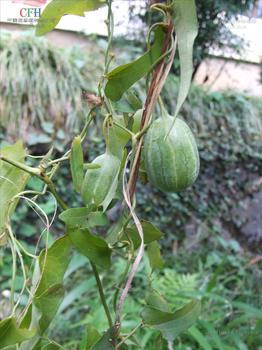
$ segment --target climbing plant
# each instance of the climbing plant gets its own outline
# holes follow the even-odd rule
[[[131,344],[138,345],[134,333],[142,327],[149,327],[161,333],[171,350],[177,336],[194,324],[200,313],[201,303],[199,299],[190,300],[180,308],[167,302],[148,277],[148,288],[144,296],[144,307],[140,315],[140,321],[129,334],[122,333],[123,306],[132,287],[132,281],[144,256],[148,256],[151,273],[159,270],[164,266],[158,241],[163,236],[162,232],[145,218],[138,218],[136,208],[136,186],[139,178],[164,192],[182,192],[196,180],[199,170],[199,154],[193,134],[186,122],[178,114],[187,96],[191,82],[193,45],[197,32],[197,20],[194,0],[177,0],[151,4],[149,10],[159,12],[163,19],[149,27],[146,43],[147,49],[144,54],[133,61],[111,69],[114,59],[112,50],[114,26],[112,0],[79,0],[69,1],[52,0],[45,8],[39,20],[36,30],[36,35],[42,35],[54,29],[62,16],[66,14],[81,15],[107,5],[108,13],[106,21],[108,32],[108,42],[105,54],[103,74],[99,82],[96,95],[86,93],[90,106],[83,129],[73,138],[70,148],[59,158],[54,157],[52,148],[45,155],[36,157],[27,153],[20,140],[0,150],[0,180],[1,198],[0,241],[2,246],[11,249],[13,260],[13,285],[10,296],[10,316],[0,321],[0,348],[29,350],[46,349],[58,349],[63,347],[47,337],[46,332],[62,301],[64,293],[63,282],[73,251],[77,251],[88,259],[93,272],[108,328],[102,335],[93,326],[89,329],[84,349],[126,349]],[[40,234],[34,253],[30,252],[20,243],[12,229],[10,218],[19,200],[25,201],[41,218],[45,226],[44,231]],[[176,49],[178,49],[181,71],[179,88],[173,112],[173,116],[169,115],[161,98],[161,93],[173,62]],[[85,163],[86,150],[82,145],[94,120],[99,124],[104,136],[105,151],[90,163]],[[74,207],[61,196],[57,180],[62,162],[70,168],[74,188],[83,203],[80,207]],[[126,266],[120,279],[116,280],[112,292],[112,306],[107,303],[100,272],[109,270],[112,260],[124,259]],[[60,215],[50,219],[37,201],[48,193],[52,195]],[[50,245],[49,232],[54,219],[64,223],[64,233]],[[141,79],[145,79],[145,100],[141,101],[130,88]],[[22,269],[24,281],[20,295],[13,293],[17,267]],[[37,191],[26,188],[29,177],[36,177],[43,183]],[[110,221],[108,213],[117,207],[120,213],[114,222]],[[24,259],[31,259],[31,268],[26,268]],[[127,101],[130,110],[125,112]],[[88,145],[92,148],[92,138]],[[40,249],[44,241],[45,247]]]

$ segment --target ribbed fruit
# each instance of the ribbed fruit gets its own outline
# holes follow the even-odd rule
[[[88,169],[86,172],[81,191],[82,199],[87,206],[92,204],[98,207],[102,205],[109,192],[115,184],[116,188],[116,180],[119,172],[120,164],[120,160],[112,154],[108,153],[104,153],[93,160],[92,164],[100,165],[100,167],[96,169]]]
[[[156,119],[150,127],[146,135],[143,152],[145,167],[149,182],[157,188],[165,192],[178,192],[183,190],[192,185],[198,176],[199,168],[199,155],[195,139],[188,125],[181,119],[177,118],[174,125],[169,134],[168,133],[174,120],[173,117],[166,115],[165,117]]]

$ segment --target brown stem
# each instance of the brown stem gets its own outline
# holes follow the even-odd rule
[[[151,117],[153,110],[165,81],[172,64],[174,56],[175,50],[175,44],[174,48],[171,53],[169,59],[167,66],[164,58],[159,62],[154,71],[152,79],[149,87],[147,96],[144,107],[141,121],[140,130],[143,130],[150,122]],[[136,183],[138,178],[140,161],[141,157],[141,153],[143,142],[144,137],[142,136],[136,146],[135,155],[132,167],[128,184],[128,190],[130,195],[131,201],[134,195],[136,187]],[[171,43],[172,39],[174,27],[171,19],[168,24],[167,31],[165,39],[162,50],[163,55],[168,49]]]

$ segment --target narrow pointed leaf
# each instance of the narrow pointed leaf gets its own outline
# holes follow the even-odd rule
[[[214,349],[212,347],[209,343],[206,336],[202,334],[200,330],[197,327],[193,326],[188,330],[188,331],[191,336],[193,337],[203,350],[210,350]]]
[[[109,73],[108,72],[107,77],[108,81],[105,88],[105,93],[107,97],[114,101],[119,100],[125,91],[126,91],[135,83],[151,71],[154,65],[161,55],[162,51],[163,42],[165,35],[165,33],[161,27],[158,27],[155,32],[155,39],[154,43],[148,51],[143,55],[134,61],[124,65],[119,66]]]
[[[175,116],[177,116],[187,96],[190,87],[193,70],[193,47],[194,41],[197,35],[198,29],[197,17],[196,12],[195,0],[175,0],[173,4],[173,11],[174,15],[173,19],[177,38],[178,47],[180,64],[180,84],[178,98],[176,107]]]
[[[106,2],[105,0],[52,0],[45,8],[38,22],[36,29],[36,35],[39,36],[43,35],[50,31],[54,29],[59,22],[62,16],[70,14],[73,15],[84,16],[85,11],[86,12],[95,10],[103,6],[105,6]]]
[[[72,144],[70,161],[70,165],[73,183],[74,187],[77,192],[80,192],[83,180],[84,174],[84,165],[83,152],[81,142],[81,138],[82,137],[79,136],[75,137]]]

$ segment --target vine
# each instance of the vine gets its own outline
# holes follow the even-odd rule
[[[22,254],[11,231],[10,218],[19,198],[24,198],[33,204],[48,191],[53,195],[62,212],[59,217],[65,224],[65,233],[49,247],[47,240],[45,249],[36,257],[30,256],[36,261],[27,305],[17,319],[13,311],[12,316],[0,322],[0,348],[16,345],[20,349],[36,350],[48,345],[43,337],[63,298],[63,278],[69,264],[72,250],[76,250],[88,258],[96,281],[98,291],[108,324],[109,329],[91,344],[89,348],[93,350],[106,349],[126,349],[127,343],[142,326],[150,327],[160,330],[170,349],[176,336],[191,326],[200,314],[200,300],[193,300],[181,309],[173,310],[159,294],[150,287],[141,316],[141,322],[127,335],[122,334],[122,308],[130,290],[137,270],[144,256],[145,248],[154,243],[151,248],[159,253],[159,247],[156,242],[163,234],[151,223],[141,220],[136,213],[136,202],[135,193],[143,156],[148,178],[154,185],[153,177],[157,173],[158,179],[155,186],[170,191],[174,191],[170,179],[175,183],[177,188],[189,185],[194,172],[194,181],[198,171],[194,167],[198,160],[197,149],[192,153],[195,141],[187,125],[177,118],[178,109],[188,91],[191,76],[183,70],[190,68],[191,53],[196,29],[191,23],[195,16],[194,0],[189,0],[187,5],[181,0],[163,3],[153,3],[149,10],[160,12],[164,20],[149,27],[146,53],[134,61],[109,71],[114,55],[112,51],[114,24],[112,0],[102,1],[87,1],[86,6],[79,0],[58,11],[57,0],[53,0],[46,7],[37,25],[37,34],[43,34],[53,29],[52,20],[57,21],[58,12],[70,14],[78,14],[107,5],[108,11],[106,22],[108,33],[108,42],[105,54],[104,72],[98,85],[98,96],[89,93],[89,101],[92,105],[80,134],[74,138],[71,148],[66,151],[61,158],[52,159],[52,149],[42,158],[36,168],[25,163],[26,155],[20,142],[0,152],[0,173],[3,187],[11,180],[12,193],[3,188],[4,195],[3,202],[10,207],[0,224],[2,238],[6,237],[11,248],[13,257],[13,282],[15,278],[17,265],[17,253],[24,273],[24,283],[28,280],[24,267]],[[160,114],[166,113],[160,95],[174,60],[177,45],[181,62],[185,60],[187,64],[181,65],[181,86],[174,118],[167,116],[165,122],[170,117],[172,121],[168,128],[161,119],[163,134],[160,125],[155,128],[160,119],[155,119],[156,106],[159,100]],[[82,144],[88,135],[89,126],[99,112],[104,117],[102,126],[106,147],[105,153],[94,159],[92,163],[84,164],[84,155]],[[99,271],[110,268],[111,258],[114,254],[127,259],[126,268],[113,294],[114,311],[109,305]],[[71,208],[60,195],[54,179],[59,173],[60,163],[69,163],[74,187],[82,199],[83,207]],[[133,127],[135,114],[139,109],[136,97],[128,89],[144,76],[148,82],[148,86],[140,117],[140,128],[136,132]],[[106,214],[117,202],[122,203],[118,221],[113,224],[108,235],[104,238],[95,228],[100,225],[105,226]],[[130,92],[133,100],[134,113],[119,118],[115,102],[124,98]],[[43,191],[33,192],[24,190],[29,176],[38,177],[43,183]],[[16,182],[23,173],[29,174],[18,186]],[[186,28],[185,33],[191,32],[191,36],[183,38],[182,28]],[[14,311],[14,293],[12,289],[11,294],[11,306]],[[167,169],[173,161],[175,172]],[[166,169],[172,175],[167,179],[165,173]],[[45,230],[49,231],[48,217]],[[182,40],[188,40],[186,47]],[[155,261],[152,271],[158,265]],[[160,151],[153,150],[156,145]],[[156,133],[151,141],[152,132]],[[16,153],[22,155],[16,158]]]

